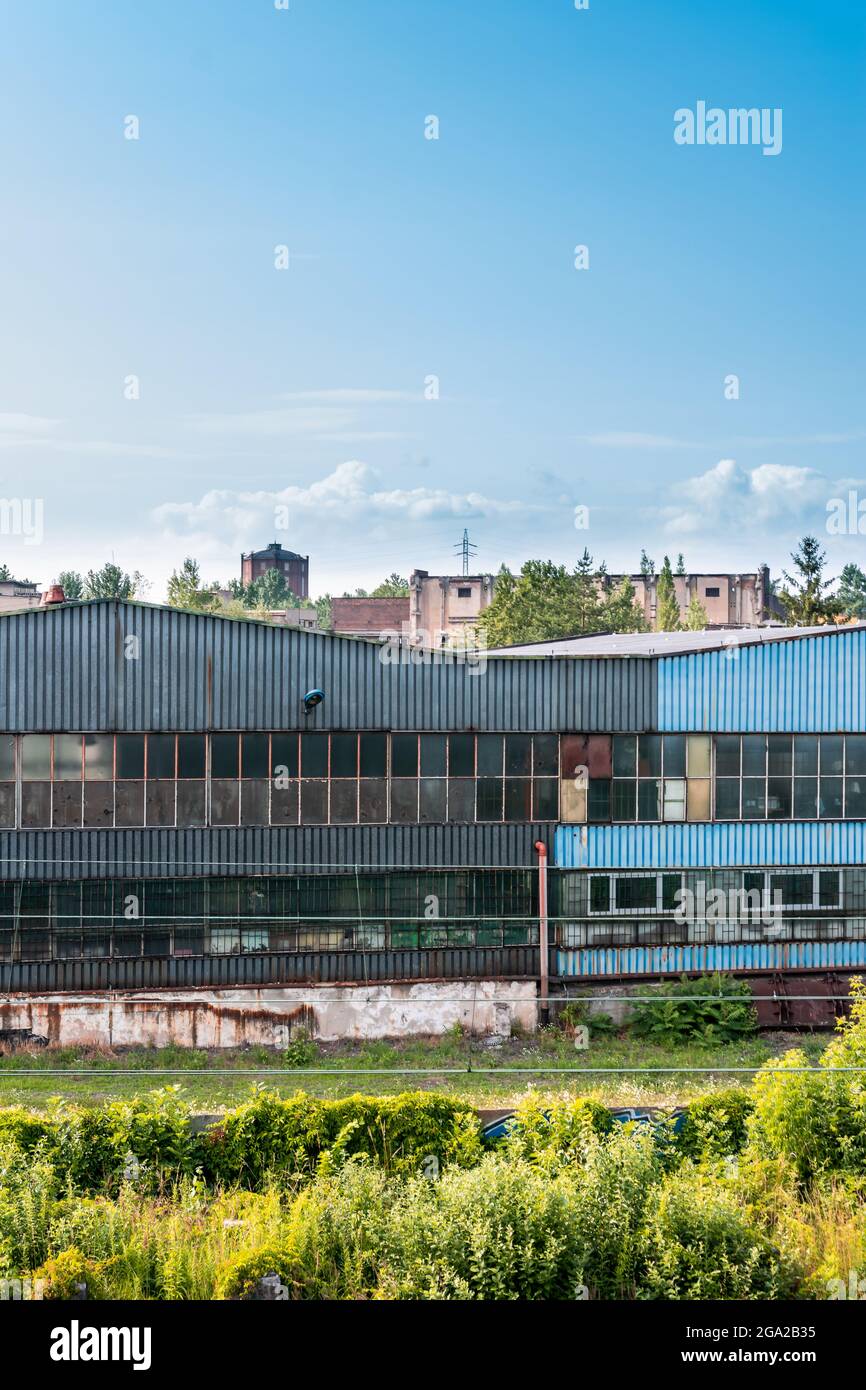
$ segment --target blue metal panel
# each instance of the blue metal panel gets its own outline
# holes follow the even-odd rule
[[[659,658],[658,729],[665,731],[733,731],[825,732],[866,730],[866,630],[854,629],[751,646],[730,647],[723,650]]]
[[[750,822],[593,826],[559,826],[555,832],[553,863],[561,868],[683,868],[866,864],[866,821],[828,822]]]
[[[557,968],[559,976],[604,977],[715,972],[838,969],[856,968],[866,965],[866,941],[830,941],[825,942],[736,943],[720,945],[706,944],[619,948],[581,948],[557,951]]]

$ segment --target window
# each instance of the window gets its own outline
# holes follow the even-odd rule
[[[614,880],[616,909],[620,911],[653,910],[657,908],[657,894],[656,875],[649,876],[637,876],[619,877]]]
[[[711,598],[716,598],[720,597],[720,586],[705,586],[704,592],[706,597]]]
[[[471,587],[461,586],[457,588],[457,596],[464,599],[471,598],[472,594]]]

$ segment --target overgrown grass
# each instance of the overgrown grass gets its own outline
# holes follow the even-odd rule
[[[248,1095],[250,1077],[235,1074],[254,1068],[280,1095],[291,1095],[301,1083],[311,1094],[336,1097],[352,1095],[361,1081],[366,1092],[395,1095],[410,1086],[464,1098],[479,1106],[510,1106],[535,1089],[553,1097],[592,1094],[612,1105],[656,1104],[669,1106],[722,1085],[750,1083],[749,1074],[727,1074],[727,1068],[758,1068],[787,1048],[798,1044],[814,1062],[829,1042],[828,1037],[776,1034],[750,1038],[731,1044],[660,1044],[629,1038],[604,1038],[581,1052],[558,1030],[549,1030],[530,1039],[513,1039],[493,1049],[453,1036],[440,1040],[317,1046],[309,1066],[337,1071],[336,1076],[306,1075],[304,1067],[283,1078],[272,1074],[293,1064],[280,1053],[262,1047],[218,1052],[177,1048],[134,1048],[122,1051],[87,1048],[21,1049],[0,1058],[0,1104],[25,1104],[42,1109],[57,1095],[84,1105],[146,1094],[169,1070],[195,1070],[196,1076],[181,1078],[193,1107],[208,1111],[237,1105]],[[47,1070],[85,1069],[86,1076],[47,1076]],[[701,1073],[653,1072],[653,1068],[691,1068],[709,1069]],[[361,1078],[358,1073],[369,1069],[386,1073]],[[414,1069],[419,1075],[400,1075],[400,1069]],[[141,1078],[128,1074],[136,1070],[149,1073]],[[442,1069],[455,1069],[451,1075],[436,1075]],[[27,1077],[8,1075],[26,1069]],[[610,1068],[609,1075],[589,1070]]]

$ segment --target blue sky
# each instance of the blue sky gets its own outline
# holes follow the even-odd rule
[[[275,538],[310,556],[314,592],[373,584],[390,569],[444,571],[466,525],[485,570],[539,555],[573,563],[584,544],[612,570],[635,567],[643,544],[656,559],[682,551],[691,569],[779,567],[805,529],[824,535],[827,500],[858,484],[864,500],[863,289],[866,12],[856,0],[732,0],[728,4],[595,0],[581,12],[569,0],[291,0],[287,13],[268,0],[150,0],[143,5],[2,0],[0,66],[3,214],[0,224],[0,493],[44,499],[43,538],[1,535],[2,560],[45,584],[64,567],[90,568],[110,557],[147,574],[157,599],[172,568],[194,553],[208,578],[237,574],[239,552]],[[673,112],[702,100],[710,106],[783,109],[783,151],[773,158],[755,146],[677,146]],[[825,537],[835,571],[849,558],[866,564],[866,536]],[[589,246],[589,270],[574,269],[575,245]],[[589,507],[589,530],[574,530],[576,504]],[[724,398],[727,375],[739,376],[739,400]],[[274,247],[288,246],[289,269],[276,270]],[[277,505],[288,506],[289,529],[274,530]],[[139,140],[123,138],[128,115],[140,120]],[[424,139],[427,116],[439,118],[439,140]],[[129,375],[139,378],[140,399],[123,396]],[[439,399],[424,399],[428,378],[438,377]]]

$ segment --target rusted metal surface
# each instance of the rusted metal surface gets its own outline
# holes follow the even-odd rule
[[[747,980],[755,1001],[760,1028],[834,1028],[836,1021],[846,1013],[848,1005],[842,1000],[829,997],[849,994],[852,975],[834,972],[813,973],[779,972],[762,976],[752,976]],[[805,997],[818,995],[824,998]]]

